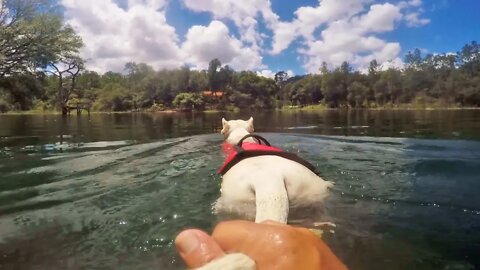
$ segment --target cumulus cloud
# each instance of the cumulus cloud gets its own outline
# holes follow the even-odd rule
[[[201,12],[207,12],[212,13],[215,19],[228,19],[233,21],[240,31],[241,40],[245,42],[255,50],[261,50],[262,38],[258,31],[258,24],[257,17],[261,15],[265,22],[270,23],[276,22],[278,20],[278,16],[271,11],[271,5],[269,0],[245,0],[241,1],[233,0],[183,0],[186,7],[194,11]]]
[[[402,15],[400,12],[400,8],[388,3],[380,4],[371,5],[368,12],[363,15],[358,15],[330,23],[320,34],[320,38],[316,40],[308,41],[306,48],[300,49],[300,53],[304,54],[306,58],[304,66],[307,71],[313,73],[319,72],[322,62],[326,62],[330,66],[338,66],[344,61],[348,61],[356,67],[360,69],[365,68],[371,60],[375,59],[381,63],[393,60],[397,58],[401,50],[400,44],[395,42],[388,42],[375,36],[375,34],[393,30],[395,23],[402,19]]]
[[[344,61],[349,61],[355,68],[364,69],[372,59],[387,65],[400,65],[401,46],[398,42],[386,40],[379,34],[392,31],[402,22],[411,27],[428,24],[430,20],[423,17],[423,0],[409,0],[379,3],[372,0],[319,0],[316,6],[301,6],[295,11],[292,21],[282,21],[272,10],[270,0],[183,0],[184,6],[192,11],[210,13],[214,19],[207,25],[192,25],[188,30],[183,44],[177,34],[176,29],[167,23],[166,16],[168,0],[60,0],[65,9],[65,18],[83,38],[85,46],[82,50],[82,56],[87,59],[87,68],[102,72],[109,70],[122,71],[125,63],[131,61],[148,63],[156,68],[174,68],[187,64],[196,69],[206,68],[211,59],[216,58],[238,70],[246,69],[257,70],[262,76],[271,77],[275,73],[264,65],[262,55],[266,53],[275,55],[283,53],[295,41],[298,46],[297,57],[307,72],[317,72],[322,62],[327,62],[331,67],[340,65]],[[237,31],[228,28],[225,22],[232,22]],[[232,33],[239,33],[237,37]]]
[[[62,4],[65,8],[65,15],[67,19],[67,23],[71,25],[84,40],[85,46],[82,50],[82,55],[87,61],[88,68],[101,72],[110,70],[122,71],[125,63],[131,61],[143,62],[151,64],[156,68],[173,68],[181,65],[183,56],[177,44],[178,38],[173,27],[167,24],[164,11],[165,1],[161,0],[128,0],[128,9],[122,9],[112,0],[61,0]]]
[[[267,69],[264,70],[258,71],[257,70],[257,75],[260,76],[268,78],[272,78],[272,79],[274,78],[276,73],[271,70]]]
[[[224,64],[228,64],[235,69],[253,69],[255,70],[263,67],[262,62],[262,58],[256,50],[242,45],[242,42],[230,35],[229,30],[225,24],[220,21],[214,20],[207,26],[194,26],[190,28],[186,36],[186,40],[183,45],[182,48],[186,55],[186,60],[197,68],[206,68],[210,60],[217,58]]]
[[[411,0],[409,1],[402,1],[397,5],[401,8],[406,10],[405,19],[405,21],[408,27],[416,27],[424,25],[430,23],[430,19],[425,18],[421,18],[423,11],[423,7],[422,9],[423,4],[422,0]]]
[[[368,0],[345,0],[341,1],[335,0],[322,0],[317,7],[300,7],[295,12],[295,19],[291,22],[281,22],[273,23],[272,28],[274,33],[271,53],[278,54],[284,50],[298,37],[302,37],[308,40],[313,39],[313,32],[319,27],[325,24],[342,18],[348,17],[363,10],[363,4],[370,1]]]
[[[280,21],[278,16],[272,11],[270,1],[266,0],[257,1],[253,0],[238,1],[230,0],[183,0],[186,7],[197,12],[210,12],[216,20],[232,20],[238,28],[240,33],[240,41],[244,44],[246,49],[263,52],[258,45],[264,44],[265,33],[259,33],[258,26],[260,16],[266,26],[273,34],[269,53],[276,55],[281,53],[287,49],[294,40],[301,40],[302,45],[298,52],[307,72],[317,72],[323,61],[335,66],[344,61],[348,61],[358,68],[362,68],[375,58],[380,62],[393,61],[399,62],[398,54],[401,50],[400,44],[395,42],[388,42],[379,38],[377,34],[394,30],[396,24],[404,18],[402,13],[403,5],[411,9],[422,5],[421,0],[411,0],[395,4],[387,3],[374,5],[372,0],[319,0],[318,6],[302,6],[295,11],[293,20],[289,22]],[[272,76],[272,72],[267,69],[258,72],[265,76]],[[324,29],[318,34],[317,29]]]
[[[104,72],[109,70],[122,71],[126,62],[132,61],[148,63],[157,69],[164,68],[176,68],[188,63],[194,68],[205,68],[210,60],[217,58],[236,69],[252,69],[256,70],[264,67],[259,50],[255,48],[256,32],[250,33],[247,26],[245,34],[248,41],[252,36],[253,45],[248,45],[230,35],[230,31],[224,23],[214,20],[207,26],[193,25],[188,31],[185,42],[181,44],[174,28],[167,23],[165,14],[166,0],[129,0],[125,2],[125,6],[121,7],[113,0],[62,0],[62,4],[65,8],[65,15],[68,24],[72,25],[84,41],[85,46],[82,50],[82,55],[87,61],[87,67],[95,71]],[[257,23],[245,17],[237,21],[245,26]],[[245,14],[251,14],[252,11],[244,10]],[[228,7],[223,11],[218,12],[228,12]]]
[[[380,63],[386,63],[386,66],[400,66],[402,61],[399,56],[401,49],[399,42],[390,42],[380,37],[380,33],[393,31],[400,22],[405,21],[408,26],[415,26],[427,24],[430,20],[420,18],[422,10],[422,0],[412,0],[393,3],[376,3],[370,0],[347,0],[343,1],[329,0],[319,0],[318,6],[310,7],[301,7],[296,10],[294,19],[290,22],[279,22],[275,25],[271,53],[278,54],[287,49],[294,40],[301,40],[298,52],[301,56],[306,72],[318,73],[323,61],[330,66],[338,66],[344,61],[348,61],[355,67],[361,70],[366,68],[371,60],[375,59]]]

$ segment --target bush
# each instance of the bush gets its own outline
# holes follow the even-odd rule
[[[1,97],[0,98],[0,113],[4,113],[9,111],[13,109],[11,105],[12,104],[10,104]]]
[[[44,112],[47,111],[55,109],[46,101],[44,101],[39,99],[35,99],[33,100],[32,109],[34,111]]]
[[[202,109],[205,105],[203,97],[199,94],[195,93],[179,93],[175,98],[173,101],[173,105],[179,108],[188,110],[191,109]]]
[[[118,84],[109,84],[104,87],[102,92],[97,99],[93,105],[93,109],[99,111],[130,111],[133,107],[133,100],[132,96],[127,89]]]
[[[164,111],[166,109],[164,105],[160,103],[155,103],[147,110],[153,112],[160,111]]]

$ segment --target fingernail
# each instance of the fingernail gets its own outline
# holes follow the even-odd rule
[[[189,254],[200,246],[200,240],[195,232],[185,232],[181,234],[180,234],[177,239],[177,248],[181,253],[185,254]]]

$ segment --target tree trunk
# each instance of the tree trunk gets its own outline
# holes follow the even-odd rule
[[[65,116],[68,114],[68,109],[66,105],[67,104],[62,104],[62,115]]]

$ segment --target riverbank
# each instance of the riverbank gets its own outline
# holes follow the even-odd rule
[[[463,109],[470,110],[476,110],[480,109],[480,107],[473,107],[451,106],[442,106],[435,104],[427,104],[423,105],[415,104],[404,104],[394,105],[376,106],[361,108],[354,108],[350,107],[344,108],[331,108],[323,104],[316,105],[309,105],[301,107],[299,106],[284,106],[276,110],[285,111],[293,110],[308,111],[335,110],[465,110]]]
[[[480,107],[471,107],[449,106],[445,107],[437,106],[411,106],[407,105],[389,106],[381,106],[365,108],[330,108],[327,106],[321,104],[317,105],[309,105],[301,107],[299,106],[285,106],[281,108],[273,109],[256,109],[262,111],[338,111],[361,110],[381,111],[382,110],[480,110]],[[171,110],[153,111],[146,110],[124,111],[92,111],[91,114],[118,114],[141,113],[166,114],[192,112],[184,110],[170,109]],[[0,113],[0,115],[39,115],[41,114],[46,115],[61,115],[61,111],[46,111],[31,110],[27,111],[12,111]],[[236,112],[241,112],[245,109],[235,108],[231,108],[225,110],[211,109],[200,111],[193,111],[193,112],[204,113]],[[82,115],[86,115],[85,111]],[[72,113],[72,115],[76,115],[76,113]]]

